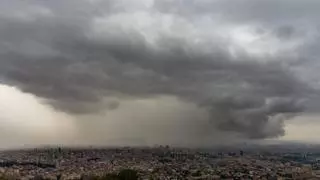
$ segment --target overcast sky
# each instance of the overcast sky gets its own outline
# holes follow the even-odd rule
[[[84,144],[105,145],[118,144],[141,145],[166,144],[186,146],[207,146],[229,142],[274,139],[315,141],[314,132],[320,125],[318,121],[320,86],[319,72],[320,38],[319,34],[320,1],[316,0],[57,0],[53,1],[37,0],[1,0],[0,5],[0,116],[1,129],[0,136],[1,147],[21,145],[54,144]]]

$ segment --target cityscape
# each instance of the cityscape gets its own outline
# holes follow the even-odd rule
[[[266,146],[250,146],[242,147],[240,151],[237,147],[228,147],[208,149],[199,149],[175,148],[167,146],[145,147],[124,147],[94,148],[96,147],[84,148],[49,147],[20,150],[12,150],[2,151],[0,155],[0,170],[1,178],[6,179],[53,179],[51,180],[60,179],[70,180],[85,179],[120,179],[119,174],[127,172],[132,175],[123,179],[139,179],[148,180],[152,179],[167,180],[200,179],[251,179],[255,180],[262,179],[287,180],[292,179],[320,179],[320,155],[319,150],[320,146],[316,145],[290,147],[282,145],[268,145]]]

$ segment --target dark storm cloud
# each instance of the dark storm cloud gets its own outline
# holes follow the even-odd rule
[[[223,130],[228,131],[233,131],[243,133],[247,136],[251,138],[257,139],[267,137],[271,135],[279,136],[284,135],[283,125],[283,121],[296,113],[303,111],[304,107],[300,103],[295,100],[286,98],[281,98],[269,99],[269,101],[265,99],[260,97],[256,98],[250,97],[228,97],[215,100],[208,105],[209,110],[214,121],[212,121],[212,125],[218,127]],[[277,126],[268,127],[270,123],[273,123]]]
[[[304,108],[298,103],[311,91],[308,85],[298,79],[285,64],[275,61],[278,56],[268,57],[254,57],[247,54],[234,57],[220,41],[209,44],[197,44],[188,39],[164,34],[159,36],[152,45],[141,32],[135,30],[111,29],[101,38],[95,38],[88,35],[92,25],[92,19],[100,14],[102,10],[97,4],[93,5],[86,1],[52,1],[39,4],[52,11],[52,16],[37,16],[32,20],[28,21],[20,20],[15,17],[4,17],[0,24],[0,46],[1,50],[0,59],[0,77],[6,83],[16,85],[24,91],[29,92],[46,99],[51,105],[60,110],[78,114],[92,113],[105,109],[117,109],[120,103],[116,101],[108,101],[108,98],[119,97],[141,98],[168,95],[176,96],[182,100],[196,103],[201,107],[207,109],[211,116],[212,132],[216,128],[220,130],[237,132],[248,138],[256,138],[275,137],[283,134],[283,120],[287,118],[284,114],[301,112]],[[109,16],[113,13],[126,11],[108,0],[108,5],[104,10]],[[293,35],[295,30],[289,27],[278,28],[277,36],[287,38]],[[197,13],[196,8],[187,4],[179,7],[188,6],[187,10]],[[163,10],[166,4],[154,4],[158,9]],[[206,51],[204,46],[211,46],[210,51]]]

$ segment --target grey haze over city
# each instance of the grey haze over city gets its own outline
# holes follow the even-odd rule
[[[87,145],[143,145],[166,144],[182,146],[205,146],[242,141],[257,141],[261,142],[286,136],[286,124],[298,121],[298,126],[305,124],[310,118],[317,119],[319,110],[320,90],[319,78],[320,28],[320,1],[316,0],[56,0],[52,1],[40,0],[1,0],[0,5],[0,137],[1,147],[48,144]],[[296,129],[294,133],[306,133]]]

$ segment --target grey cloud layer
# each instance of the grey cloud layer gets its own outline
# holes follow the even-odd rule
[[[245,53],[241,55],[233,56],[226,47],[230,42],[222,40],[217,42],[208,40],[204,43],[197,43],[190,37],[177,37],[169,33],[160,34],[153,43],[149,42],[147,37],[140,31],[129,29],[118,29],[110,25],[106,27],[107,31],[101,36],[97,38],[91,35],[93,23],[93,18],[101,14],[109,16],[118,13],[134,10],[124,4],[104,0],[103,4],[94,4],[84,1],[58,1],[42,3],[35,1],[29,3],[48,8],[52,15],[33,15],[35,19],[27,20],[1,15],[0,30],[0,79],[5,83],[17,86],[23,90],[44,98],[53,106],[58,109],[66,112],[80,114],[93,113],[106,109],[116,109],[120,102],[107,100],[114,97],[120,98],[147,98],[165,95],[175,96],[184,101],[192,102],[207,110],[210,115],[210,127],[204,131],[213,131],[217,130],[237,132],[248,138],[256,138],[275,137],[284,134],[283,127],[283,121],[291,115],[302,111],[301,101],[314,92],[308,84],[300,80],[292,71],[288,64],[277,61],[278,56],[255,57]],[[295,29],[290,26],[284,26],[273,32],[281,39],[287,39],[295,35]],[[187,15],[183,18],[190,19],[198,13],[197,9],[186,2],[184,5],[176,5],[177,10],[184,10]],[[150,10],[159,11],[169,10],[162,1],[157,1]],[[232,1],[222,3],[221,7],[232,8]],[[19,1],[9,1],[14,8],[19,9]],[[247,0],[246,4],[255,4],[259,7],[266,1],[257,4]],[[249,15],[239,13],[244,19]],[[177,12],[172,10],[171,15],[175,16]],[[269,14],[268,9],[264,13]]]
[[[157,10],[165,12],[175,13],[180,15],[187,16],[191,15],[191,16],[204,14],[217,15],[221,15],[229,20],[236,21],[246,22],[269,23],[285,23],[302,20],[309,20],[314,21],[319,14],[318,7],[320,2],[316,0],[307,0],[303,1],[297,0],[283,0],[279,1],[275,0],[262,0],[258,1],[252,0],[241,0],[237,1],[233,0],[228,0],[224,1],[216,0],[211,1],[207,0],[191,0],[185,1],[163,0],[156,0],[155,6]]]

